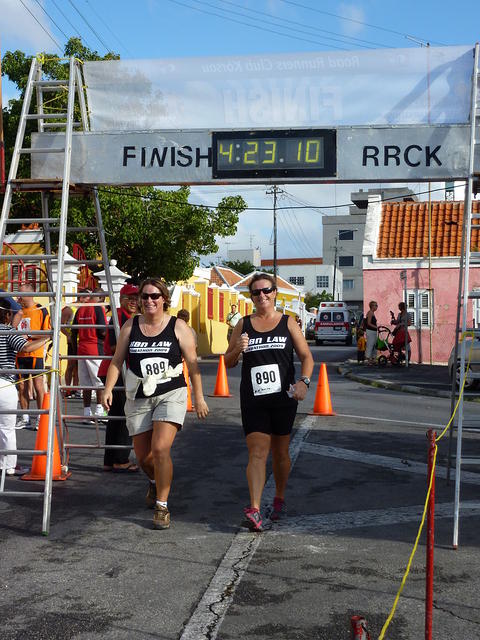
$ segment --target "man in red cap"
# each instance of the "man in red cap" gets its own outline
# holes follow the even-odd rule
[[[126,447],[131,447],[132,441],[127,431],[125,420],[115,420],[110,418],[124,416],[125,390],[115,388],[113,392],[112,404],[109,412],[109,419],[107,423],[105,439],[105,445],[122,445]],[[131,284],[125,284],[120,290],[120,307],[116,309],[120,328],[133,315],[138,312],[138,286]],[[120,449],[106,449],[104,455],[104,470],[116,472],[133,472],[138,471],[138,466],[132,463],[129,458],[130,450],[126,448]],[[114,355],[116,344],[116,338],[114,330],[109,328],[104,341],[104,355]],[[105,383],[108,368],[111,360],[107,358],[101,362],[98,374],[103,383]],[[123,381],[120,377],[116,386],[123,386]],[[109,326],[113,325],[112,319]]]

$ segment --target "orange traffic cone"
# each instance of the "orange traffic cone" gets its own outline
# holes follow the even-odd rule
[[[213,394],[209,394],[209,397],[232,397],[229,391],[224,355],[220,355],[215,388]]]
[[[47,456],[44,454],[33,456],[31,472],[20,477],[23,480],[44,480],[46,476],[46,466]],[[54,440],[52,470],[52,480],[66,480],[71,474],[62,472],[56,429],[54,427]],[[35,449],[40,450],[47,450],[48,442],[48,414],[41,414],[36,438]],[[42,410],[50,409],[50,393],[45,393],[42,405]]]
[[[189,377],[188,369],[185,361],[183,361],[183,373],[187,388],[187,412],[193,412],[194,410],[194,406],[193,406],[191,393]]]
[[[331,401],[326,364],[321,362],[321,364],[315,399],[313,411],[311,415],[318,415],[331,416],[336,415],[333,411]]]

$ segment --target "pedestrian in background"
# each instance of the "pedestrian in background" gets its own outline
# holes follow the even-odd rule
[[[15,381],[16,375],[8,373],[8,369],[16,369],[16,355],[19,351],[30,353],[43,347],[50,338],[44,337],[29,341],[26,336],[17,333],[11,324],[13,315],[8,298],[3,298],[0,302],[0,331],[0,370],[0,410],[6,413],[0,413],[0,450],[13,450],[17,449],[16,438],[16,418],[15,411],[17,407],[18,397]],[[0,468],[5,468],[6,475],[22,475],[29,470],[17,465],[17,454],[0,454]]]
[[[83,400],[84,416],[88,418],[94,414],[98,417],[105,415],[102,404],[102,382],[98,376],[101,360],[98,356],[104,356],[103,343],[106,333],[107,318],[103,306],[97,305],[99,297],[93,296],[82,296],[84,304],[78,309],[74,317],[73,325],[86,325],[80,328],[72,327],[72,339],[77,356],[87,356],[78,359],[78,371],[80,387],[90,387],[82,390]],[[96,393],[96,407],[93,413],[91,408],[92,388]],[[92,293],[87,288],[86,293]],[[93,327],[88,325],[98,325]]]
[[[123,387],[125,382],[121,373],[112,392],[112,402],[108,413],[109,417],[106,428],[105,439],[105,445],[116,445],[124,448],[105,448],[104,455],[104,471],[112,471],[117,473],[128,472],[137,472],[140,468],[130,460],[130,450],[132,443],[126,424],[126,420],[111,419],[110,416],[118,418],[126,416],[124,409],[126,397]],[[120,307],[116,310],[120,329],[127,320],[137,313],[138,293],[138,287],[131,284],[125,284],[120,290],[119,295]],[[113,328],[113,319],[111,319],[104,341],[104,355],[111,356],[115,353],[116,345],[116,337]],[[106,378],[111,359],[106,359],[101,362],[98,375],[102,383],[106,383]]]
[[[190,314],[188,310],[186,309],[180,309],[177,313],[177,318],[178,318],[182,319],[188,326],[190,318]],[[198,347],[198,337],[196,331],[189,324],[189,327],[194,337],[195,342],[195,346]]]
[[[378,308],[377,302],[372,300],[369,304],[369,310],[365,318],[366,342],[366,356],[368,360],[368,365],[372,366],[375,364],[377,351],[376,347],[377,341],[377,320],[375,314]]]
[[[33,295],[20,295],[17,300],[21,305],[23,314],[17,329],[24,331],[30,331],[47,330],[51,328],[50,316],[47,309],[36,304]],[[28,374],[19,375],[19,381],[18,390],[20,405],[24,412],[28,411],[30,402],[29,379],[32,378],[37,408],[42,409],[45,387],[44,377],[42,373],[36,375]],[[24,349],[17,353],[17,365],[18,369],[43,370],[45,357],[44,340],[37,349]],[[30,419],[29,413],[24,413],[17,426],[36,430],[38,426],[38,417]],[[19,288],[19,293],[34,293],[34,287],[29,283],[22,283]]]
[[[237,304],[231,304],[231,310],[226,318],[226,323],[228,324],[227,339],[229,342],[231,337],[233,330],[236,325],[241,319],[242,317],[240,313],[237,309]]]
[[[357,335],[357,361],[359,364],[365,362],[366,340],[363,329],[358,328],[356,333]]]

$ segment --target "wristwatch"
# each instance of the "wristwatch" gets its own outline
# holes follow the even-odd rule
[[[303,382],[304,382],[305,386],[306,385],[308,389],[309,387],[311,382],[309,377],[305,376],[302,376],[298,379]]]

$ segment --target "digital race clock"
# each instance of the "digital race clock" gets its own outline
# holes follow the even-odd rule
[[[305,129],[303,130],[264,130],[233,132],[229,131],[213,132],[212,137],[213,161],[213,178],[220,179],[224,178],[299,177],[336,177],[336,129]]]

